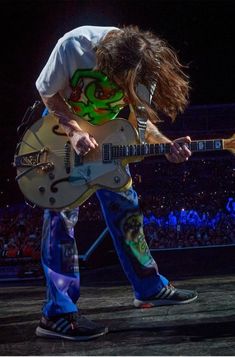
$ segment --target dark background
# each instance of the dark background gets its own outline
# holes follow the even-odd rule
[[[191,79],[191,104],[195,105],[235,103],[234,96],[234,83],[235,79],[234,66],[235,60],[234,51],[235,1],[202,1],[114,0],[65,0],[61,1],[41,0],[20,0],[16,1],[8,0],[0,0],[1,18],[1,85],[0,89],[1,109],[1,138],[0,142],[1,160],[1,197],[4,202],[8,201],[9,191],[14,190],[19,194],[14,182],[15,172],[11,165],[17,141],[16,128],[20,122],[25,111],[39,97],[35,87],[35,82],[58,39],[66,32],[76,27],[84,25],[119,26],[131,24],[135,24],[146,30],[151,30],[165,39],[176,49],[181,60],[184,64],[189,66],[188,73]],[[203,126],[203,117],[199,114],[197,120]],[[7,186],[8,196],[4,198]],[[219,115],[217,121],[221,122]]]
[[[56,1],[32,0],[28,1],[22,0],[15,1],[9,0],[0,0],[1,14],[1,90],[2,124],[8,126],[15,125],[19,122],[24,111],[38,96],[35,87],[35,82],[57,40],[66,32],[78,26],[85,25],[111,25],[136,24],[145,29],[150,29],[166,39],[177,51],[183,63],[189,65],[189,72],[192,87],[191,104],[216,103],[234,103],[234,82],[235,78],[234,69],[234,42],[235,2],[223,0],[219,1],[191,1],[125,0],[70,0]]]

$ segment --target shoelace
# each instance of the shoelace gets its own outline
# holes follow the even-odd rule
[[[171,284],[173,283],[169,282],[168,286],[167,284],[167,288],[168,288],[174,291],[175,290],[177,289]]]
[[[88,323],[89,321],[88,319],[79,312],[73,312],[75,313],[71,313],[66,316],[66,317],[71,324],[72,324],[74,328],[80,325],[82,324],[80,323]]]

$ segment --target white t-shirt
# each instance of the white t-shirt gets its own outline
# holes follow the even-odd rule
[[[71,80],[76,76],[78,71],[92,70],[96,64],[96,60],[94,48],[107,33],[113,30],[120,30],[116,27],[83,26],[75,29],[67,33],[61,38],[59,39],[50,56],[45,66],[39,76],[36,82],[36,86],[39,92],[42,96],[49,97],[59,93],[67,100],[73,96],[73,89],[76,93],[77,88],[71,88]],[[137,89],[139,96],[148,102],[152,100],[149,92],[145,86],[139,84]],[[86,87],[91,79],[85,79],[86,82]],[[80,76],[79,79],[81,81]]]
[[[46,64],[39,76],[36,82],[36,86],[40,94],[44,96],[49,97],[59,92],[64,98],[68,98],[71,92],[70,84],[70,80],[77,69],[93,69],[96,63],[94,48],[97,44],[106,34],[112,30],[118,30],[118,28],[113,27],[83,26],[66,33],[62,38],[59,39]]]

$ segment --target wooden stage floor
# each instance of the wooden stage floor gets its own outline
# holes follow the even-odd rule
[[[43,281],[38,281],[19,283],[2,283],[0,291],[0,356],[25,355],[82,356],[86,355],[101,356],[118,355],[131,356],[136,355],[151,356],[155,355],[168,356],[212,355],[216,356],[235,355],[235,275],[229,274],[198,277],[187,277],[183,279],[173,281],[176,287],[195,289],[199,292],[199,298],[194,303],[178,306],[165,306],[143,310],[135,309],[132,305],[132,290],[117,266],[87,271],[81,271],[82,284],[80,306],[83,313],[89,318],[107,324],[110,330],[109,334],[100,338],[86,342],[78,342],[63,340],[42,339],[35,336],[34,332],[40,317],[45,290]]]

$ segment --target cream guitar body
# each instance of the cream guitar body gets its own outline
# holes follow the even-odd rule
[[[115,145],[138,144],[138,139],[137,132],[126,119],[118,119],[100,126],[95,126],[90,124],[84,120],[77,120],[83,130],[88,132],[94,136],[99,145],[97,149],[91,151],[83,157],[79,157],[73,150],[67,137],[59,125],[58,119],[54,116],[50,114],[39,120],[28,129],[21,142],[15,160],[15,165],[17,168],[17,180],[20,188],[25,197],[31,202],[38,206],[58,210],[63,208],[76,206],[84,202],[95,191],[100,188],[105,188],[113,190],[119,190],[124,189],[131,185],[131,178],[125,169],[128,159],[103,160],[103,145],[111,143]]]

